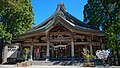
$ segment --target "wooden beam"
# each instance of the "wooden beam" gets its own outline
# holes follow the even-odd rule
[[[33,38],[31,37],[38,36],[45,35],[45,32],[40,32],[38,33],[33,33],[29,35],[20,36],[19,38],[22,39]]]
[[[75,42],[75,45],[84,44],[90,44],[90,42]]]
[[[92,45],[97,46],[95,45],[99,45],[100,47],[101,43],[99,42],[92,42]]]
[[[50,35],[62,35],[66,34],[67,35],[71,35],[71,32],[50,32]]]
[[[89,32],[91,31],[87,32],[87,30],[85,33],[85,31],[81,29],[82,30],[75,30],[74,28],[73,32],[84,34],[89,35],[102,36],[103,36],[105,35],[94,31],[93,31]]]
[[[66,42],[64,41],[68,42],[66,41],[71,41],[71,39],[63,39],[59,40],[55,39],[51,39],[53,40],[50,40],[50,42]]]

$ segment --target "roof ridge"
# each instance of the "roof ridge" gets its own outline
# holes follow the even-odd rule
[[[65,7],[63,3],[61,1],[57,6],[56,11],[48,18],[37,26],[34,27],[34,29],[37,29],[43,26],[48,22],[53,19],[54,19],[54,16],[61,15],[74,21],[76,22],[71,22],[79,26],[82,26],[87,28],[94,29],[98,30],[98,29],[93,27],[89,25],[84,23],[80,20],[75,17],[68,12],[67,12]],[[61,12],[62,12],[62,13],[61,14]]]
[[[63,3],[61,1],[57,6],[56,10],[51,16],[41,23],[39,25],[35,26],[34,25],[34,29],[36,29],[42,26],[43,24],[51,19],[52,19],[52,17],[61,11],[66,12],[66,9]]]
[[[60,9],[62,8],[66,11],[65,5],[61,2],[57,5],[57,6],[56,10],[58,11],[62,10]]]

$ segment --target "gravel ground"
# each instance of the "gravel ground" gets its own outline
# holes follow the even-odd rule
[[[120,66],[105,66],[107,67],[100,66],[92,67],[88,67],[76,66],[46,66],[34,65],[27,67],[18,67],[15,65],[0,65],[0,68],[120,68]]]

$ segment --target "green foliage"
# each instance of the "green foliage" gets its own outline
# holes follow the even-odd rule
[[[0,23],[0,39],[4,38],[5,39],[7,43],[11,43],[10,42],[12,38],[12,34],[10,34],[10,33],[5,31],[1,22]]]
[[[88,2],[84,7],[84,22],[86,22],[88,24],[93,26],[97,28],[101,27],[103,31],[105,31],[108,36],[107,37],[106,45],[110,47],[111,49],[115,50],[116,45],[117,46],[119,47],[118,43],[120,40],[120,0],[88,0]]]
[[[107,41],[106,45],[110,46],[112,50],[116,51],[114,50],[116,50],[116,46],[117,46],[119,50],[120,48],[120,44],[119,46],[120,38],[120,37],[117,36],[120,36],[120,25],[119,27],[116,23],[115,25],[112,25],[107,31],[108,34]],[[120,23],[119,22],[119,24],[120,24]]]
[[[25,48],[25,59],[27,62],[29,51],[30,49],[29,48]]]
[[[96,56],[92,55],[89,54],[89,50],[87,48],[86,52],[82,52],[82,53],[85,57],[86,58],[86,62],[89,63],[91,59],[96,59]]]
[[[101,27],[101,28],[105,33],[106,31],[107,37],[105,43],[105,45],[111,49],[111,53],[115,55],[112,57],[112,56],[110,57],[115,59],[113,61],[111,61],[115,64],[114,61],[115,62],[119,63],[116,65],[120,65],[119,53],[120,47],[120,0],[88,0],[88,2],[84,7],[84,22],[86,22],[88,24],[93,26],[97,28]],[[113,53],[115,52],[116,54]],[[116,59],[114,58],[118,58]]]
[[[19,34],[23,33],[31,28],[32,28],[32,24],[34,24],[33,19],[33,14],[31,2],[30,0],[0,0],[0,22],[1,20],[0,27],[0,37],[5,39],[9,44],[10,42],[13,37],[17,37]]]

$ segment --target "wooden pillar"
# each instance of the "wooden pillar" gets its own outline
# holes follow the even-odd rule
[[[30,46],[31,50],[30,51],[30,59],[28,60],[33,61],[33,43],[31,43]]]
[[[102,38],[100,36],[100,45],[102,50],[106,49],[104,47],[103,41],[102,43]]]
[[[74,66],[74,36],[72,32],[72,36],[71,39],[72,37],[71,42],[71,53],[72,59],[72,63]]]
[[[46,57],[46,61],[49,61],[49,55],[50,43],[49,33],[46,33],[47,43],[47,50]]]
[[[30,57],[29,61],[33,61],[33,43],[34,39],[31,39],[31,41],[29,45],[30,47]]]
[[[93,55],[93,51],[92,44],[92,37],[90,37],[90,45],[89,43],[90,49],[90,54]]]
[[[103,51],[105,48],[104,49],[104,45],[105,44],[101,43],[101,47]]]
[[[54,56],[53,57],[54,54],[54,47],[52,47],[52,59]]]

